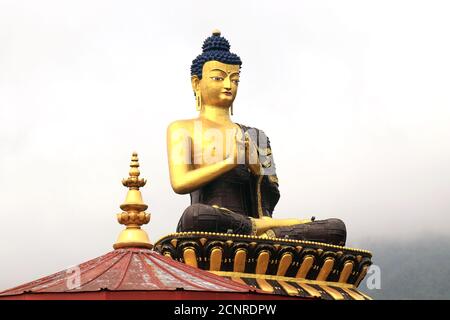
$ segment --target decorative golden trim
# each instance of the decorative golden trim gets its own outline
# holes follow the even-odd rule
[[[351,289],[346,288],[342,288],[343,291],[345,292],[355,300],[365,300],[364,296],[361,294],[356,292]]]
[[[372,256],[371,252],[367,250],[345,247],[318,242],[302,240],[298,240],[278,238],[270,238],[266,239],[256,236],[233,234],[222,233],[206,232],[194,231],[196,232],[177,232],[169,234],[159,239],[157,242],[158,244],[167,238],[173,237],[194,236],[192,235],[205,236],[219,236],[229,238],[237,238],[258,239],[273,242],[280,242],[301,245],[309,244],[310,245],[316,245],[329,248],[333,248],[343,250],[356,252],[368,254]]]
[[[308,256],[305,256],[301,265],[296,275],[296,278],[306,278],[306,277],[314,263],[314,256],[310,255],[306,255]]]
[[[258,256],[255,271],[256,274],[264,274],[266,273],[270,257],[270,253],[264,250],[260,252]]]
[[[304,290],[311,296],[314,297],[321,298],[321,293],[316,289],[312,287],[307,284],[303,283],[298,283],[299,286]]]
[[[327,258],[326,258],[324,263],[316,279],[316,280],[321,281],[326,281],[326,280],[328,277],[333,268],[334,264],[334,258],[329,258],[331,257]]]
[[[139,247],[143,248],[152,249],[154,245],[150,244],[146,244],[143,242],[130,242],[132,241],[128,242],[115,243],[113,247],[114,247],[115,250],[130,247]],[[122,233],[123,234],[127,229],[125,230],[123,230]]]
[[[294,282],[298,284],[309,284],[323,286],[323,285],[341,288],[348,288],[356,290],[355,286],[352,284],[333,282],[313,280],[304,279],[296,278],[281,276],[276,276],[272,275],[243,273],[224,271],[208,271],[220,276],[228,277],[232,278],[233,277],[246,278],[261,279],[281,281],[290,282]]]
[[[360,283],[364,278],[366,276],[369,266],[367,265],[365,265],[358,278],[355,283],[355,286],[358,287]]]
[[[185,264],[196,268],[198,267],[197,263],[197,259],[195,249],[191,247],[188,247],[183,250],[183,257]]]
[[[256,184],[257,200],[257,206],[258,214],[260,219],[263,218],[264,215],[262,209],[262,204],[261,187],[261,183],[264,176],[258,176],[257,185]]]
[[[233,271],[236,272],[244,272],[245,270],[246,261],[247,253],[245,249],[238,249],[235,254],[233,266]]]
[[[293,260],[293,256],[291,253],[287,252],[282,255],[282,256],[279,263],[277,272],[277,276],[283,276],[285,275]]]
[[[222,257],[223,253],[222,249],[218,247],[216,247],[211,250],[210,259],[210,271],[220,271],[222,261]]]
[[[262,290],[266,292],[273,293],[274,291],[274,289],[265,279],[261,278],[256,278],[256,281],[259,286]]]
[[[299,293],[298,289],[294,287],[286,282],[282,280],[279,280],[278,282],[282,287],[288,294],[288,295],[292,295],[296,296],[300,294]]]
[[[347,261],[344,265],[343,270],[342,268],[341,274],[339,278],[338,282],[345,283],[346,283],[353,269],[354,265],[353,261]]]
[[[335,300],[344,300],[345,298],[341,293],[334,289],[328,286],[324,285],[323,285],[321,286],[320,286],[323,290],[329,294]]]
[[[358,293],[368,300],[374,300],[369,296],[360,291],[358,291]]]

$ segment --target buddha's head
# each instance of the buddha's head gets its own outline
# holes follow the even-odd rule
[[[235,54],[230,52],[230,47],[229,43],[225,38],[221,36],[219,31],[213,31],[213,34],[205,40],[202,47],[203,51],[192,63],[191,68],[191,81],[193,90],[197,100],[197,108],[200,105],[212,105],[227,108],[231,106],[236,96],[239,79],[239,73],[242,63],[240,58]]]

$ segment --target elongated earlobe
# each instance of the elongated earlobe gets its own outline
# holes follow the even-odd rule
[[[201,95],[200,91],[196,91],[195,93],[196,99],[196,109],[197,111],[201,111],[202,109],[202,102]]]

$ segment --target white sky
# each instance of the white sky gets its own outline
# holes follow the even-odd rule
[[[243,61],[240,89],[234,105],[234,121],[263,129],[270,138],[280,181],[281,198],[273,217],[339,217],[347,223],[349,246],[362,246],[370,240],[423,237],[429,234],[447,234],[450,226],[450,80],[449,3],[444,1],[250,1],[104,1],[0,1],[0,290],[49,274],[108,252],[122,228],[115,216],[127,193],[120,180],[127,177],[131,152],[139,152],[142,174],[149,182],[142,192],[153,219],[145,228],[153,242],[175,230],[178,219],[189,202],[189,196],[176,195],[170,187],[165,146],[165,129],[172,120],[195,117],[195,103],[189,80],[190,63],[201,50],[202,43],[214,28],[219,28]]]

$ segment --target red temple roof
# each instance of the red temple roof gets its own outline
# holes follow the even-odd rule
[[[197,299],[273,299],[275,295],[270,295],[249,286],[243,285],[213,274],[173,260],[149,249],[135,248],[118,249],[74,267],[8,290],[0,292],[0,299],[109,299]]]

